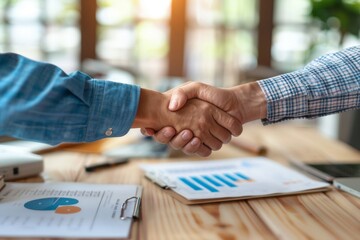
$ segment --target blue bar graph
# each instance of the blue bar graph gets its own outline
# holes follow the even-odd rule
[[[227,178],[235,182],[239,180],[233,176],[229,174],[224,174]]]
[[[201,176],[210,183],[217,187],[219,187],[224,186],[222,184],[212,178],[213,177],[207,176]]]
[[[251,180],[251,179],[244,175],[240,173],[236,172],[235,174],[239,177],[245,180]]]
[[[226,185],[230,187],[237,187],[236,185],[230,182],[223,177],[219,175],[213,175],[214,177]]]
[[[252,179],[238,172],[233,172],[231,173],[227,173],[208,175],[195,176],[179,177],[179,180],[187,186],[196,191],[202,191],[219,192],[222,188],[226,187],[235,188],[240,187],[239,183],[243,183]]]
[[[215,188],[214,188],[197,177],[191,177],[194,181],[211,192],[220,192]]]
[[[178,178],[184,183],[194,190],[197,191],[202,190],[202,188],[201,188],[195,184],[191,181],[183,177]]]

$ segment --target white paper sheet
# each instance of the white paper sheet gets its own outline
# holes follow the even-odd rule
[[[125,238],[129,236],[132,218],[128,218],[124,220],[120,220],[120,212],[122,204],[125,200],[137,194],[138,186],[134,185],[116,185],[69,183],[7,183],[5,187],[0,193],[0,236],[15,237],[61,237],[84,238]],[[126,211],[126,216],[131,216],[135,202],[130,202]]]
[[[189,200],[212,199],[234,197],[259,196],[263,196],[275,194],[291,193],[320,188],[329,186],[329,184],[322,182],[313,180],[291,169],[265,158],[236,158],[234,159],[229,159],[206,161],[156,164],[152,165],[151,164],[141,166],[151,178],[161,182],[171,188],[171,189]]]

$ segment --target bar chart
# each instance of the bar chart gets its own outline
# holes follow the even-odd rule
[[[300,192],[305,190],[327,187],[327,184],[318,181],[314,181],[300,173],[269,159],[260,158],[225,159],[195,162],[191,161],[175,163],[166,163],[154,165],[147,165],[143,167],[147,173],[151,173],[151,178],[162,183],[166,187],[188,200],[203,200],[239,197],[244,198],[259,196],[263,196],[293,192]]]
[[[238,188],[240,184],[248,183],[249,182],[253,182],[253,180],[247,176],[241,173],[237,172],[229,173],[203,175],[185,176],[187,177],[182,176],[178,177],[181,182],[195,191],[203,191],[218,192],[222,190],[222,188]]]

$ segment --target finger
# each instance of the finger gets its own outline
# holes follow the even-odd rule
[[[164,144],[168,144],[171,140],[176,134],[176,130],[172,127],[165,127],[159,130],[159,131],[155,133],[154,138],[156,141]]]
[[[206,85],[201,83],[189,82],[190,83],[186,83],[179,87],[172,90],[171,93],[171,97],[169,105],[169,110],[171,111],[175,111],[180,109],[184,106],[187,101],[188,100],[194,98],[199,97],[198,94]]]
[[[220,125],[218,127],[214,128],[210,128],[209,130],[211,134],[223,143],[227,143],[230,142],[231,138],[231,132],[228,130],[224,128]]]
[[[222,146],[222,142],[218,139],[215,137],[209,132],[209,134],[205,135],[203,135],[205,136],[200,138],[203,139],[203,143],[212,150],[219,150]]]
[[[146,128],[141,128],[140,130],[142,134],[142,135],[147,136],[153,136],[155,134],[155,130],[154,129]]]
[[[242,127],[242,123],[238,120],[227,113],[219,109],[218,110],[214,112],[213,116],[215,121],[220,125],[226,129],[230,131],[230,133],[234,136],[239,136],[242,132],[243,128]],[[214,135],[217,136],[217,134],[224,134],[222,133],[218,133]]]
[[[192,131],[186,129],[182,131],[174,137],[172,139],[170,143],[170,146],[174,149],[179,150],[177,149],[182,149],[186,144],[190,143],[190,142],[194,136],[192,132]]]
[[[220,108],[227,108],[228,100],[230,96],[226,92],[221,89],[203,83],[197,82],[191,82],[189,83],[174,89],[171,93],[171,97],[169,105],[169,110],[174,111],[179,109],[185,105],[186,101],[193,98],[197,98],[206,101],[215,105]],[[219,96],[220,93],[220,98]]]
[[[176,111],[182,108],[186,103],[188,99],[188,98],[185,92],[180,88],[176,89],[175,88],[171,95],[171,98],[169,104],[169,110],[172,111]]]
[[[192,155],[199,151],[201,146],[202,146],[202,143],[200,139],[196,137],[194,137],[190,142],[185,145],[182,149],[183,152],[188,155]]]
[[[219,150],[222,146],[222,141],[212,134],[211,131],[219,131],[223,132],[228,131],[225,129],[216,122],[213,117],[213,112],[215,112],[211,109],[218,109],[213,106],[209,109],[205,111],[210,111],[210,115],[208,117],[204,118],[200,118],[195,121],[198,121],[199,123],[197,127],[193,129],[194,133],[195,136],[202,140],[203,144],[204,144],[212,150]],[[217,130],[211,130],[213,129],[219,129]]]
[[[198,156],[205,157],[209,156],[212,152],[210,148],[209,148],[203,144],[202,144],[199,149],[196,153]]]

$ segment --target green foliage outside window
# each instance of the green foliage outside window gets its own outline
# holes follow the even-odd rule
[[[360,0],[311,0],[311,7],[310,16],[315,20],[319,21],[323,30],[338,30],[340,34],[339,42],[339,46],[343,45],[344,38],[347,34],[351,34],[358,38],[359,37],[360,23]]]

